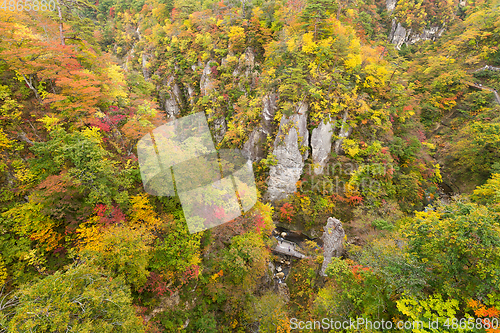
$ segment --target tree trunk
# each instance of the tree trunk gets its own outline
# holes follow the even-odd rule
[[[62,45],[64,46],[65,44],[65,39],[63,33],[63,24],[62,13],[59,5],[59,1],[57,1],[57,6],[59,21],[59,28],[61,44]]]
[[[29,81],[27,78],[23,73],[22,75],[23,77],[25,82],[28,86],[34,93],[38,101],[41,101],[41,99],[36,88],[33,86],[32,81],[32,75],[29,75]]]

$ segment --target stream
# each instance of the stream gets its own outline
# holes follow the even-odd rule
[[[429,205],[434,205],[437,201],[441,201],[444,204],[449,204],[451,197],[460,192],[453,190],[449,184],[443,182],[438,184],[438,187],[436,191],[431,192],[426,189],[425,194],[423,201],[423,208],[419,211],[427,211],[430,209]],[[433,194],[434,198],[431,197],[431,194]]]
[[[312,239],[300,232],[292,231],[283,227],[276,226],[273,231],[272,236],[278,241],[287,241],[295,243],[299,248],[304,248],[304,244],[305,240],[314,241],[319,249],[324,244],[320,238]],[[273,277],[280,283],[284,283],[286,278],[290,272],[293,262],[300,259],[283,254],[276,253],[277,259],[273,261],[270,265],[270,267],[273,271]]]

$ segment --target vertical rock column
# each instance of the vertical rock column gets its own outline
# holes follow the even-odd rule
[[[317,128],[313,129],[311,137],[312,158],[314,166],[314,174],[318,175],[323,173],[324,167],[325,167],[331,152],[332,144],[332,136],[335,129],[335,125],[328,121],[322,120],[322,121]]]
[[[201,96],[209,95],[212,91],[216,91],[215,86],[214,80],[212,77],[212,66],[216,66],[216,62],[214,60],[210,60],[205,64],[200,80],[200,88]],[[217,144],[223,140],[224,136],[227,131],[227,124],[224,116],[217,117],[219,118],[212,119],[210,126]],[[198,66],[202,66],[201,62]]]
[[[268,184],[268,190],[266,194],[266,198],[271,201],[281,200],[286,198],[290,194],[294,193],[297,189],[296,184],[302,173],[304,166],[304,162],[308,156],[308,149],[309,135],[307,129],[307,118],[308,106],[305,102],[298,105],[298,112],[289,118],[283,116],[280,123],[280,127],[275,141],[273,153],[277,160],[277,164],[270,168]]]
[[[265,157],[264,154],[264,145],[266,142],[267,138],[272,132],[272,124],[277,107],[276,102],[277,96],[273,93],[269,93],[262,99],[263,107],[261,121],[260,125],[250,133],[249,138],[244,145],[242,151],[246,157],[254,162],[260,160]]]
[[[335,218],[329,217],[326,225],[324,228],[324,232],[321,238],[324,243],[324,259],[321,270],[321,275],[326,276],[325,272],[328,266],[331,261],[332,257],[341,257],[343,250],[343,242],[345,235],[342,225],[341,221]]]
[[[166,89],[169,96],[165,99],[164,105],[164,109],[166,112],[168,118],[171,119],[176,118],[180,113],[180,107],[182,104],[181,91],[178,85],[175,81],[174,75],[170,75],[166,83],[167,89]]]

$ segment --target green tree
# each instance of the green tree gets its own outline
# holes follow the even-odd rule
[[[485,184],[475,189],[471,198],[476,202],[486,205],[491,205],[491,208],[498,208],[500,201],[500,174],[495,172],[489,180]]]
[[[116,162],[111,159],[111,153],[102,147],[103,140],[98,128],[94,127],[70,133],[59,127],[50,132],[50,141],[36,143],[32,148],[38,158],[31,160],[32,169],[43,177],[56,173],[60,170],[67,170],[72,181],[87,198],[87,203],[93,205],[99,203],[110,205],[114,201],[118,203],[124,203],[128,197],[127,189],[131,186],[133,179],[130,174],[131,168],[125,168],[121,171],[116,166]]]
[[[335,0],[309,0],[306,5],[301,15],[301,19],[305,21],[304,26],[309,31],[313,30],[315,40],[320,35],[324,34],[324,26],[323,21],[327,19],[329,15],[333,10],[335,6]]]
[[[268,291],[258,298],[254,297],[251,297],[248,303],[246,313],[249,322],[256,322],[259,328],[259,332],[268,333],[283,332],[282,327],[289,322],[287,314],[286,304],[283,298],[272,291]]]
[[[137,317],[131,304],[130,290],[121,279],[114,279],[106,272],[92,265],[84,263],[74,265],[64,272],[59,271],[50,276],[31,284],[23,286],[17,294],[19,304],[15,309],[15,313],[8,325],[10,331],[23,332],[31,331],[52,333],[73,331],[84,332],[145,332],[141,320]]]
[[[259,278],[264,270],[268,253],[265,249],[263,240],[261,236],[254,232],[248,232],[244,234],[236,236],[232,238],[230,247],[223,251],[223,260],[222,264],[224,271],[224,275],[230,283],[237,285],[242,285],[247,290],[252,290],[255,286],[258,276]]]
[[[80,235],[88,236],[87,241],[80,252],[80,256],[91,260],[95,260],[95,264],[101,267],[106,267],[113,276],[122,278],[130,285],[137,289],[144,285],[149,274],[147,268],[151,254],[147,238],[140,230],[130,228],[122,226],[113,226],[107,229],[99,230],[97,234],[92,234],[93,228],[80,230]],[[91,234],[88,234],[89,230]]]
[[[447,206],[440,207],[436,211],[422,212],[417,212],[415,218],[403,226],[403,231],[408,240],[408,254],[413,257],[425,267],[426,277],[431,292],[436,292],[446,297],[461,299],[471,298],[475,299],[486,298],[488,294],[498,293],[500,289],[500,226],[498,217],[485,207],[472,203],[465,203],[458,201]]]

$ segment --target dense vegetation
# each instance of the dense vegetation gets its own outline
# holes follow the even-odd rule
[[[0,332],[291,332],[291,318],[304,321],[328,318],[337,321],[364,319],[373,321],[440,320],[440,329],[408,329],[415,332],[485,332],[483,322],[500,316],[500,107],[493,95],[500,87],[500,7],[492,1],[398,1],[392,12],[379,0],[257,0],[253,1],[141,0],[102,0],[98,2],[59,0],[54,11],[26,11],[5,2],[0,11],[0,305]],[[136,147],[138,139],[170,118],[204,111],[219,148],[241,148],[262,122],[263,101],[275,95],[276,107],[271,133],[260,147],[265,157],[253,163],[260,199],[250,211],[228,223],[190,235],[178,197],[156,197],[143,192]],[[316,167],[309,156],[295,193],[276,203],[264,200],[270,168],[277,163],[272,148],[282,117],[292,117],[303,102],[308,103],[308,132],[328,121],[349,132],[328,159],[328,165],[342,165],[318,176],[308,171]],[[276,292],[268,266],[276,241],[271,235],[276,223],[305,231],[320,230],[330,215],[341,219],[346,230],[345,255],[332,260],[323,278],[319,273],[324,256],[312,241],[303,249],[309,258],[295,260],[286,281],[290,292]],[[415,31],[437,26],[445,28],[441,37],[396,48],[388,41],[392,19]],[[479,323],[472,329],[451,325],[453,317]],[[444,183],[458,194],[446,199],[438,188]],[[312,147],[301,145],[303,155]]]

